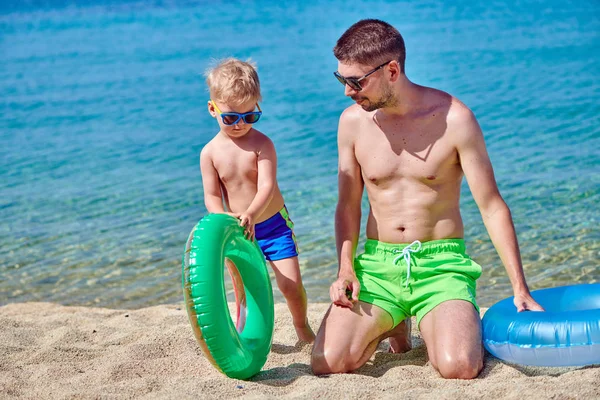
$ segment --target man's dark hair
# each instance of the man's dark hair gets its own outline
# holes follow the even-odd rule
[[[398,30],[389,24],[383,21],[375,19],[366,19],[359,21],[346,30],[338,40],[333,50],[335,57],[340,61],[344,63],[357,63],[365,65],[378,65],[384,62],[392,60],[397,60],[400,66],[402,74],[405,70],[405,57],[406,57],[404,40]]]

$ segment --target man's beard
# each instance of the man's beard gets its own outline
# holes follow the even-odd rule
[[[388,86],[386,86],[382,95],[378,100],[379,101],[374,102],[369,99],[365,97],[361,99],[360,97],[354,98],[352,99],[357,100],[367,100],[369,103],[365,105],[361,104],[361,106],[365,111],[370,112],[374,111],[381,108],[390,107],[396,106],[398,102],[394,95],[392,89]]]

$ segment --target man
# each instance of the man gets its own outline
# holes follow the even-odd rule
[[[460,186],[464,174],[483,218],[484,223],[510,278],[518,310],[543,310],[531,297],[523,272],[517,240],[510,211],[499,193],[481,130],[472,112],[461,102],[447,93],[414,84],[405,75],[405,51],[403,38],[395,28],[380,20],[362,20],[350,27],[338,40],[334,53],[339,62],[336,77],[345,87],[345,94],[357,102],[344,111],[340,119],[338,137],[339,163],[339,197],[336,213],[336,239],[339,263],[338,278],[330,287],[330,297],[333,303],[323,320],[314,345],[311,363],[315,374],[347,372],[359,368],[370,358],[380,341],[389,337],[391,352],[407,351],[410,347],[410,327],[403,321],[414,314],[426,345],[430,362],[444,378],[476,378],[483,366],[483,352],[479,312],[475,299],[475,283],[482,269],[465,254],[463,225],[459,209]],[[355,258],[361,218],[361,198],[365,186],[367,190],[370,206],[366,232],[365,253]]]

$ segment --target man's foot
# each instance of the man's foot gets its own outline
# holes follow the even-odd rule
[[[314,334],[307,321],[306,324],[302,327],[295,327],[296,332],[299,340],[305,342],[309,343],[313,343],[315,339],[315,334]]]
[[[396,326],[390,333],[389,341],[390,345],[389,352],[392,353],[403,353],[408,351],[412,349],[411,336],[411,320],[412,319],[408,318]]]

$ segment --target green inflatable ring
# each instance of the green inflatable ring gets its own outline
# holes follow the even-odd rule
[[[274,310],[272,288],[264,257],[256,242],[247,240],[237,219],[225,214],[209,214],[198,222],[190,234],[186,244],[183,260],[183,291],[188,316],[196,338],[205,356],[219,371],[232,378],[247,379],[259,372],[265,363],[271,348],[274,325]],[[224,281],[224,265],[231,276],[235,292],[237,313],[236,324],[234,324],[229,312]]]

